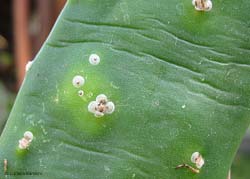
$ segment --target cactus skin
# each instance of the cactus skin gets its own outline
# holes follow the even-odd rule
[[[226,178],[231,162],[250,121],[250,58],[249,1],[218,0],[213,2],[213,9],[209,12],[199,12],[194,10],[191,1],[161,0],[69,0],[51,33],[27,74],[0,140],[0,161],[8,159],[8,171],[26,171],[41,172],[42,176],[31,176],[35,179],[114,178],[160,178],[211,179]],[[115,113],[98,118],[88,111],[88,105],[98,94],[104,94],[115,103]],[[176,166],[183,163],[191,165],[190,158],[194,151],[199,151],[205,159],[205,164],[198,175],[185,169],[175,170]],[[25,131],[32,131],[34,138],[28,150],[18,150],[18,141]],[[85,85],[80,89],[84,91],[84,97],[79,97],[78,92],[80,88],[75,88],[72,84],[72,80],[75,75],[85,76]],[[91,65],[88,60],[90,54],[98,54],[102,61],[97,65]],[[20,175],[14,178],[26,179],[28,177]],[[1,161],[0,168],[4,167]]]

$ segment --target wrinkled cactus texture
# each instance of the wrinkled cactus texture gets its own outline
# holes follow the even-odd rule
[[[54,28],[35,59],[26,76],[0,140],[0,174],[3,179],[3,160],[8,159],[8,173],[18,171],[41,172],[41,175],[34,175],[30,178],[37,179],[117,178],[196,179],[225,179],[236,151],[249,124],[250,116],[250,2],[243,0],[214,0],[211,12],[196,11],[191,0],[75,0],[69,0],[57,21]],[[88,105],[100,94],[105,94],[115,105],[115,112],[98,117],[88,111]],[[190,160],[192,153],[198,151],[206,162],[197,175],[186,168],[174,169],[179,165],[185,163],[195,168],[195,166]],[[34,138],[27,150],[18,149],[18,141],[22,138],[25,131],[32,131]],[[72,79],[78,74],[85,78],[85,84],[77,89],[72,83]],[[100,62],[97,66],[90,63],[88,58],[92,53],[100,56]],[[13,176],[7,175],[7,178],[25,179],[29,177],[24,175]],[[79,97],[78,90],[83,90],[84,94]]]

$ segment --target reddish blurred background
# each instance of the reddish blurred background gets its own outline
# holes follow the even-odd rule
[[[45,40],[53,25],[56,19],[64,5],[67,0],[1,0],[0,5],[0,79],[10,91],[16,92],[19,88],[21,84],[24,77],[25,71],[25,66],[27,62],[33,59],[35,55],[38,51]]]
[[[0,3],[0,135],[6,121],[16,95],[24,77],[26,63],[34,58],[49,33],[66,1],[67,0],[1,0]],[[246,179],[250,178],[250,132],[249,130],[235,158],[232,168],[232,174],[234,179]]]

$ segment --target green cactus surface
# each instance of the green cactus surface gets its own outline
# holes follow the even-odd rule
[[[0,178],[4,178],[4,159],[7,159],[6,178],[15,179],[100,179],[104,178],[119,179],[226,179],[233,158],[250,122],[250,2],[243,0],[214,0],[212,10],[207,12],[197,11],[190,0],[69,0],[57,21],[51,33],[41,49],[27,73],[0,140]],[[114,112],[98,118],[88,110],[88,106],[99,94],[105,94],[115,105]],[[187,164],[196,168],[190,159],[193,152],[199,152],[206,161],[198,174],[187,168],[174,169],[181,164]],[[27,149],[19,149],[18,144],[23,137],[25,131],[32,131],[34,138]],[[85,84],[77,88],[71,82],[76,75],[84,76]],[[100,63],[96,65],[89,63],[90,54],[97,54],[100,58]],[[98,109],[106,106],[98,104]]]

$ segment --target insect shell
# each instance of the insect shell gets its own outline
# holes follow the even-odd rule
[[[210,11],[212,8],[212,1],[210,0],[192,0],[192,3],[194,7],[195,5],[195,9],[198,11]]]
[[[194,152],[191,156],[191,162],[196,164],[196,167],[200,169],[201,167],[202,169],[202,167],[205,163],[204,159],[203,158],[199,152]]]
[[[90,64],[94,65],[98,65],[100,62],[100,57],[96,54],[92,54],[89,56],[89,60]]]
[[[28,131],[27,130],[24,134],[23,138],[20,140],[19,141],[19,149],[27,149],[30,145],[33,139],[33,135],[32,132]]]
[[[79,88],[84,85],[85,81],[84,77],[80,76],[81,75],[78,75],[74,76],[74,77],[72,81],[73,86],[77,88]]]

